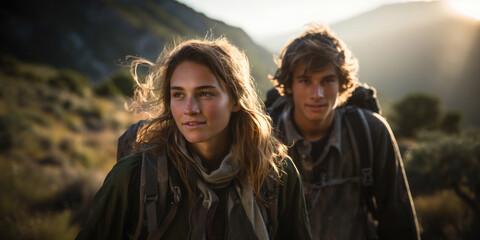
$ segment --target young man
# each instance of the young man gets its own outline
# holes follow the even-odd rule
[[[352,93],[358,83],[357,75],[358,63],[344,43],[323,26],[314,26],[286,45],[280,55],[279,67],[272,79],[280,96],[268,110],[278,127],[286,144],[290,146],[289,153],[299,170],[303,180],[313,239],[419,239],[418,224],[401,157],[393,134],[387,122],[378,114],[355,107],[341,107]],[[358,135],[364,138],[362,144],[354,135],[359,133],[358,127],[362,118],[368,134]],[[371,166],[364,168],[365,149],[367,145],[371,151]],[[271,109],[278,109],[275,114]]]

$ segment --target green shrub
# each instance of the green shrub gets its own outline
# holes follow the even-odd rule
[[[456,134],[460,133],[462,116],[460,112],[456,111],[450,111],[445,114],[440,125],[440,129],[446,133],[451,134]]]
[[[109,81],[106,80],[94,87],[94,92],[97,96],[106,97],[118,97],[122,96],[122,92],[117,88],[113,82]]]
[[[53,77],[48,81],[49,85],[55,87],[59,89],[66,90],[77,94],[81,96],[85,96],[88,90],[87,90],[90,86],[90,81],[84,76],[77,72],[70,70],[60,70],[57,76]]]
[[[2,139],[0,142],[0,151],[4,151],[9,150],[14,146],[15,140],[15,134],[13,130],[9,127],[13,124],[12,119],[7,116],[0,116],[0,139]]]
[[[451,190],[442,190],[444,191],[439,191],[432,194],[415,197],[414,202],[416,208],[418,219],[422,229],[422,239],[459,239],[462,234],[467,231],[472,219],[471,211],[465,206],[460,198]]]
[[[458,135],[448,135],[437,132],[435,133],[425,133],[419,137],[420,144],[406,155],[405,162],[411,188],[414,195],[423,195],[445,190],[453,192],[467,209],[473,217],[468,226],[462,226],[461,236],[470,236],[475,233],[471,231],[479,224],[480,218],[480,175],[478,174],[480,171],[480,130],[476,129],[463,132]]]
[[[14,147],[20,146],[24,142],[21,136],[24,132],[28,131],[31,127],[31,122],[23,114],[19,113],[10,113],[12,114],[0,115],[0,150],[8,150]]]
[[[121,71],[113,74],[111,78],[111,80],[115,86],[119,89],[123,96],[132,97],[134,92],[134,81],[131,75],[128,71]]]
[[[434,129],[437,125],[441,113],[440,108],[439,99],[436,97],[421,93],[414,94],[410,94],[406,96],[393,105],[394,114],[389,118],[393,122],[392,126],[395,126],[394,132],[399,136],[410,137],[415,137],[418,132],[423,129]]]
[[[2,70],[2,71],[11,76],[20,76],[20,62],[14,57],[10,55],[1,55],[0,58],[0,67]]]

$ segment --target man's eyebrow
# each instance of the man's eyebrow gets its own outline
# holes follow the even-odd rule
[[[196,90],[211,89],[216,89],[217,87],[213,85],[202,85],[204,86],[199,86],[194,89]],[[184,88],[179,86],[175,86],[175,85],[170,87],[170,90],[184,90]]]
[[[334,73],[332,73],[330,74],[325,76],[322,78],[327,78],[338,77],[338,75]]]
[[[309,76],[307,75],[301,74],[303,75],[299,75],[293,76],[296,78],[309,78]]]

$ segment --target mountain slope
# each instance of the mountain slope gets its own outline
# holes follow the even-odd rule
[[[177,40],[195,37],[203,38],[208,35],[219,36],[224,35],[234,44],[245,51],[251,62],[253,76],[258,82],[259,88],[264,91],[270,86],[266,80],[266,76],[274,70],[273,58],[271,53],[254,43],[243,30],[209,18],[180,3],[170,0],[148,0],[98,1],[94,0],[46,1],[23,0],[1,3],[0,25],[7,34],[3,37],[3,43],[0,47],[0,53],[15,55],[20,60],[49,64],[59,68],[71,68],[87,75],[95,81],[99,81],[109,76],[111,72],[119,68],[118,61],[124,59],[126,55],[137,55],[155,61],[165,45]]]

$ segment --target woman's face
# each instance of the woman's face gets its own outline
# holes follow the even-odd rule
[[[229,124],[231,113],[239,110],[238,105],[232,102],[226,90],[222,87],[214,74],[204,65],[189,61],[185,61],[177,66],[172,75],[170,82],[170,107],[177,126],[188,142],[194,145],[201,144],[206,144],[213,146],[225,144],[228,140],[229,135],[227,126]]]

